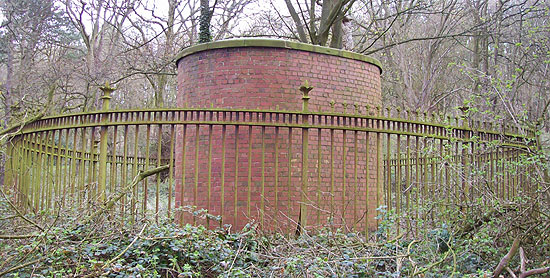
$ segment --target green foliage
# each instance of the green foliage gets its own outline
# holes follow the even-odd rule
[[[394,212],[380,206],[379,229],[368,243],[362,235],[347,232],[335,226],[328,226],[315,233],[294,238],[278,234],[266,235],[257,232],[253,224],[236,233],[230,233],[228,228],[208,231],[205,227],[188,225],[179,226],[168,221],[150,226],[121,226],[115,222],[96,223],[84,226],[70,224],[74,219],[57,220],[56,224],[36,238],[16,240],[0,240],[0,255],[11,263],[0,265],[0,272],[23,262],[39,259],[37,264],[10,273],[7,277],[63,277],[71,276],[134,277],[456,277],[485,277],[508,250],[509,237],[503,236],[501,227],[508,214],[480,225],[465,237],[457,235],[459,222],[452,225],[442,224],[436,229],[421,229],[417,235],[395,235],[396,218]],[[525,245],[533,261],[537,261],[550,251],[550,243],[542,241],[535,248]],[[500,212],[505,213],[509,211],[506,207],[495,204]],[[2,225],[12,221],[17,223],[18,219],[0,220]],[[2,213],[8,213],[9,208],[2,206]]]

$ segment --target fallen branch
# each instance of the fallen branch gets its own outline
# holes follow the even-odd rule
[[[519,236],[514,239],[512,246],[509,251],[502,259],[495,270],[492,278],[498,278],[501,272],[505,269],[509,273],[511,277],[515,278],[517,277],[521,278],[525,278],[533,275],[542,274],[546,273],[550,271],[550,267],[544,267],[530,270],[526,270],[528,261],[525,254],[523,248],[519,246],[520,244]],[[507,265],[509,262],[515,255],[518,251],[519,248],[520,258],[519,275],[516,275]]]
[[[520,273],[519,278],[523,278],[534,275],[546,273],[546,272],[550,271],[550,267],[547,267],[535,269],[527,271],[526,269],[526,265],[528,262],[524,250],[520,246]]]
[[[134,187],[141,181],[150,176],[160,173],[169,169],[171,167],[168,165],[164,165],[159,167],[142,172],[137,175],[130,184],[125,187],[122,191],[115,196],[110,198],[110,200],[105,203],[105,205],[85,219],[81,224],[85,225],[87,224],[102,214],[109,210],[125,195],[129,192],[131,192]]]
[[[12,272],[26,267],[33,264],[40,262],[46,258],[47,257],[42,257],[44,258],[37,259],[26,263],[9,269],[5,271],[1,272],[0,273],[0,277],[2,277],[2,276]]]
[[[498,278],[499,276],[506,267],[512,258],[514,257],[518,250],[521,241],[519,236],[517,236],[514,240],[511,247],[509,251],[501,260],[495,269],[493,273],[493,278]]]
[[[20,212],[17,208],[5,194],[3,191],[3,190],[0,189],[0,193],[1,193],[3,197],[14,211],[15,211],[17,216],[21,218],[25,221],[29,223],[33,226],[37,228],[44,233],[45,229],[39,225],[35,222],[31,220],[25,216]]]
[[[116,256],[107,262],[103,267],[104,268],[108,267],[111,264],[117,260],[132,247],[139,238],[140,238],[144,231],[147,226],[147,222],[143,227],[139,233],[129,245]]]
[[[98,275],[100,271],[102,271],[108,267],[114,262],[115,262],[130,249],[141,236],[147,226],[147,222],[143,227],[139,233],[128,246],[117,255],[107,262],[98,270],[91,273],[87,275],[83,276],[83,278],[91,277],[95,277],[107,275],[108,272],[103,274],[104,275]]]
[[[540,268],[527,271],[520,274],[519,278],[523,278],[528,277],[533,275],[542,274],[546,273],[550,271],[550,267],[543,267],[545,268]]]
[[[24,235],[0,235],[0,239],[21,239],[37,237],[40,235],[34,234],[28,234]]]

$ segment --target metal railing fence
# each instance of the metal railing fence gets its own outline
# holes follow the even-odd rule
[[[509,199],[534,189],[530,177],[530,168],[523,163],[532,132],[503,124],[480,123],[470,119],[443,117],[375,107],[357,107],[345,113],[308,111],[305,97],[303,111],[196,108],[126,110],[106,110],[101,111],[46,117],[23,126],[8,143],[5,185],[12,191],[18,204],[28,210],[39,211],[67,207],[82,208],[101,204],[118,193],[141,171],[169,164],[169,170],[148,178],[122,197],[114,210],[132,221],[145,217],[157,218],[162,215],[181,221],[217,226],[212,219],[201,220],[196,214],[186,214],[180,209],[187,206],[208,210],[210,214],[222,216],[219,224],[232,224],[238,228],[253,219],[267,230],[290,231],[332,224],[370,233],[379,223],[380,208],[392,212],[398,223],[397,228],[418,229],[452,217],[459,211],[465,211],[473,201],[484,202],[487,194],[499,198]]]

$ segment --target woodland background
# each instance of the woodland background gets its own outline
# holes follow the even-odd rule
[[[61,210],[55,215],[43,213],[24,215],[0,189],[0,258],[0,276],[21,277],[171,277],[499,277],[525,277],[550,271],[550,163],[548,130],[550,123],[550,0],[188,0],[0,0],[0,121],[4,129],[45,115],[95,110],[101,107],[99,87],[109,82],[116,87],[111,106],[118,108],[174,107],[177,93],[175,58],[182,49],[201,42],[240,37],[273,37],[350,50],[379,59],[383,64],[382,87],[385,106],[429,113],[464,114],[477,120],[514,124],[518,127],[536,129],[537,137],[529,146],[525,159],[518,162],[536,169],[530,178],[539,186],[532,195],[503,201],[489,191],[472,203],[471,212],[452,223],[439,223],[438,227],[415,234],[395,234],[393,213],[380,208],[379,229],[369,241],[362,236],[329,227],[315,234],[293,238],[263,234],[251,225],[239,232],[224,230],[209,231],[202,227],[178,227],[169,219],[132,225],[117,216],[102,216],[90,221],[95,211]],[[2,144],[10,135],[2,131]]]
[[[64,113],[98,109],[99,86],[109,82],[117,87],[113,102],[118,108],[174,106],[176,97],[175,56],[182,49],[202,41],[241,37],[275,37],[346,49],[375,57],[383,63],[383,94],[385,104],[422,112],[441,112],[454,114],[458,106],[472,107],[471,112],[482,119],[511,120],[519,124],[539,125],[543,128],[548,125],[548,106],[550,102],[550,5],[549,1],[527,0],[314,0],[309,1],[227,0],[155,1],[141,0],[3,0],[0,5],[3,17],[0,30],[0,89],[2,93],[1,117],[4,126],[14,119],[18,120],[42,111],[46,113]],[[199,37],[201,23],[205,32]]]

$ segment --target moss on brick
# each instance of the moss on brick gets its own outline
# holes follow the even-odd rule
[[[377,66],[382,73],[382,66],[379,61],[371,57],[357,53],[343,50],[302,43],[276,39],[254,38],[247,38],[245,39],[236,39],[224,40],[201,44],[186,48],[177,55],[177,64],[181,58],[188,56],[192,54],[212,49],[234,48],[249,47],[263,47],[280,48],[297,50],[317,53],[335,56],[366,62]]]

